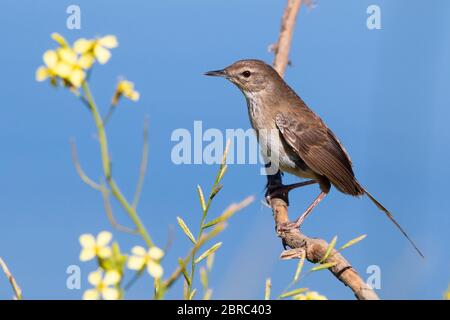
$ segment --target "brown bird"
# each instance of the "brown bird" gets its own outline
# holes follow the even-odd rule
[[[253,128],[256,132],[260,146],[278,155],[279,167],[281,171],[311,180],[284,187],[283,193],[295,187],[318,183],[321,190],[320,194],[297,220],[286,228],[299,228],[304,220],[328,193],[332,185],[345,194],[356,196],[367,195],[370,199],[398,228],[423,258],[422,253],[388,210],[369,193],[356,179],[352,167],[352,163],[349,156],[337,137],[326,125],[285,82],[271,66],[260,60],[240,60],[222,70],[206,72],[205,75],[223,77],[235,84],[242,92],[246,98],[250,120]],[[267,134],[261,134],[262,130],[266,132],[275,129],[279,137],[278,150],[270,149],[274,144],[269,139]]]

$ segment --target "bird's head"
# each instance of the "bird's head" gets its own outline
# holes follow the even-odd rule
[[[260,60],[240,60],[225,68],[226,69],[206,72],[205,75],[223,77],[235,84],[244,94],[253,94],[262,90],[264,90],[271,86],[276,79],[280,78],[278,74],[271,66]]]

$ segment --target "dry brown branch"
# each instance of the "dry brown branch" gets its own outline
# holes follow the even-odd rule
[[[22,300],[22,293],[21,289],[18,285],[15,279],[10,271],[7,266],[3,259],[0,256],[0,266],[7,277],[11,285],[14,292],[14,299],[17,300]]]
[[[313,263],[319,263],[325,255],[329,244],[324,240],[315,238],[311,238],[301,233],[298,229],[286,231],[281,231],[280,227],[289,223],[288,208],[288,194],[283,195],[272,197],[269,203],[272,209],[276,226],[277,234],[282,240],[283,244],[291,249],[282,253],[281,258],[285,259],[300,258],[303,252],[307,260]],[[334,266],[329,269],[332,274],[352,290],[357,298],[361,300],[379,300],[377,294],[368,286],[351,265],[339,252],[334,249],[327,259],[321,263],[334,263]],[[297,15],[303,0],[288,0],[282,20],[282,24],[279,39],[276,45],[275,50],[274,67],[282,77],[289,62],[289,53],[292,37]],[[281,185],[281,174],[273,176],[268,176],[268,185],[273,186]]]
[[[289,63],[289,55],[296,18],[302,4],[302,0],[288,0],[284,13],[282,18],[281,27],[279,38],[277,42],[274,47],[275,56],[273,65],[279,74],[283,77],[287,66]]]
[[[282,252],[281,259],[287,259],[300,258],[303,251],[307,260],[313,263],[318,263],[324,257],[328,247],[328,243],[324,240],[315,238],[311,238],[303,234],[298,229],[286,231],[279,231],[281,226],[289,221],[287,205],[283,199],[273,198],[270,203],[273,210],[275,222],[277,227],[277,234],[282,240],[284,245],[293,249]],[[351,289],[359,300],[379,300],[377,294],[368,286],[351,265],[338,251],[333,249],[329,257],[321,263],[334,263],[334,266],[329,269],[335,277]]]

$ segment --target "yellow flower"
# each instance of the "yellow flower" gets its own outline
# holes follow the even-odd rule
[[[133,101],[138,101],[140,97],[140,94],[134,88],[134,83],[130,81],[126,80],[120,80],[117,85],[115,93],[112,100],[112,104],[113,106],[117,105],[118,102],[121,96],[124,96],[129,99]]]
[[[120,295],[119,288],[112,287],[120,282],[121,277],[119,271],[113,270],[107,271],[104,275],[102,270],[98,270],[90,273],[88,277],[88,282],[94,286],[94,289],[89,289],[84,292],[83,297],[84,300],[97,300],[101,299],[108,300],[115,300],[119,299]]]
[[[36,81],[43,81],[50,77],[54,82],[57,77],[76,88],[80,87],[85,78],[85,73],[78,63],[77,54],[69,47],[64,46],[54,50],[49,50],[44,53],[43,58],[45,65],[38,68],[36,72]]]
[[[98,234],[96,240],[92,234],[84,234],[80,236],[79,241],[82,247],[82,249],[79,257],[81,261],[87,261],[92,259],[96,257],[103,258],[108,258],[112,254],[111,248],[106,245],[110,242],[112,238],[112,233],[105,231],[103,231]]]
[[[108,35],[99,39],[90,40],[82,38],[78,40],[74,43],[74,51],[81,55],[80,59],[84,65],[89,66],[86,68],[90,68],[90,67],[96,59],[100,64],[104,64],[110,59],[111,55],[109,50],[118,46],[118,42],[116,37],[112,35]]]
[[[162,250],[156,247],[151,247],[148,251],[140,246],[134,246],[132,250],[133,255],[129,257],[128,262],[128,268],[134,270],[140,270],[145,267],[150,275],[156,279],[162,278],[163,273],[163,269],[160,264],[160,261],[164,254]]]
[[[52,33],[51,35],[52,39],[56,41],[61,47],[67,47],[69,46],[66,40],[63,36],[58,33]]]
[[[309,291],[304,294],[301,294],[294,296],[293,300],[326,300],[328,299],[324,296],[315,291]]]

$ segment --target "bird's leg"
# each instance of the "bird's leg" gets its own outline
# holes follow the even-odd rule
[[[300,182],[287,185],[282,184],[272,185],[268,184],[267,186],[266,197],[267,202],[270,202],[270,199],[272,199],[277,196],[283,195],[287,195],[291,190],[301,187],[311,185],[317,183],[317,181],[315,180],[308,180],[306,181]]]
[[[328,191],[322,191],[319,195],[313,202],[300,217],[295,220],[295,222],[288,223],[285,225],[279,226],[279,231],[286,231],[290,229],[296,229],[300,227],[306,218],[313,210],[325,197],[328,193]]]

